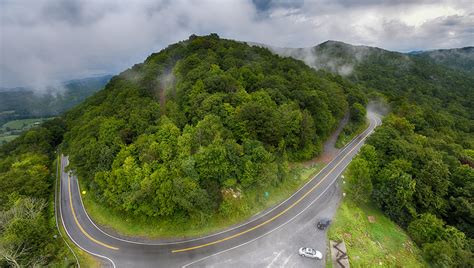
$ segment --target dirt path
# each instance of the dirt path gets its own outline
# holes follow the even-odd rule
[[[317,156],[310,160],[304,162],[301,164],[305,167],[309,167],[312,166],[317,163],[322,163],[326,164],[330,162],[339,152],[341,149],[336,148],[335,145],[338,137],[341,132],[346,124],[348,123],[349,117],[349,113],[346,113],[342,120],[340,122],[338,127],[331,135],[326,141],[323,146],[323,153],[318,156]]]

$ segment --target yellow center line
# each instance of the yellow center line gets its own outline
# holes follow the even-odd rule
[[[339,165],[350,153],[356,149],[358,145],[362,142],[362,140],[352,149],[332,168],[317,184],[307,191],[307,192],[291,205],[284,210],[279,213],[271,218],[253,227],[239,233],[226,237],[222,239],[199,245],[187,248],[172,250],[172,254],[173,253],[183,252],[205,247],[223,242],[243,235],[256,229],[269,223],[273,221],[282,215],[302,201],[302,200],[321,184]],[[364,138],[368,135],[367,134]]]
[[[77,225],[83,234],[89,239],[94,242],[107,248],[115,250],[119,250],[119,248],[111,246],[95,239],[86,232],[80,224],[76,216],[75,211],[73,207],[72,200],[71,188],[70,184],[70,177],[68,173],[68,187],[70,202],[70,206],[72,213],[74,219]]]

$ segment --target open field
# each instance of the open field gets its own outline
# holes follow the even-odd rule
[[[23,132],[31,128],[40,124],[45,121],[54,118],[52,117],[48,118],[35,118],[27,119],[13,120],[8,122],[4,124],[0,127],[0,145],[4,143],[6,143],[14,139],[20,135]]]

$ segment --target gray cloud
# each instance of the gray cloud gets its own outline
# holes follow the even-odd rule
[[[348,43],[376,46],[392,50],[402,51],[457,47],[473,45],[474,35],[474,11],[471,2],[465,0],[453,1],[441,0],[437,1],[341,0],[276,1],[268,0],[232,0],[224,1],[210,0],[194,1],[176,0],[152,1],[72,0],[68,1],[54,0],[2,0],[0,4],[1,21],[0,28],[0,87],[27,85],[45,87],[61,80],[105,73],[116,73],[144,59],[148,55],[165,47],[169,44],[185,39],[191,34],[207,34],[214,31],[223,37],[269,44],[281,47],[309,47],[328,40],[340,40]]]

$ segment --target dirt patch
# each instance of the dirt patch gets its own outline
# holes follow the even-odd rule
[[[375,216],[368,216],[368,221],[371,223],[375,223],[376,221],[376,220]]]
[[[165,103],[166,101],[165,90],[164,88],[160,88],[159,91],[159,96],[160,110],[163,111],[164,111]]]
[[[352,235],[349,233],[344,233],[343,235],[346,240],[348,240],[352,238]]]
[[[303,167],[310,167],[314,165],[315,164],[322,163],[326,164],[333,160],[338,153],[339,153],[341,149],[336,148],[335,146],[337,139],[344,127],[348,122],[349,118],[349,113],[348,112],[340,122],[338,127],[331,135],[326,141],[323,146],[323,151],[320,155],[315,157],[312,159],[302,163]]]

